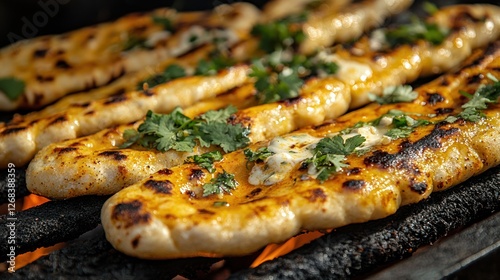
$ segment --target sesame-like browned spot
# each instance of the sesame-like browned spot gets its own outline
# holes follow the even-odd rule
[[[47,55],[48,49],[36,49],[33,54],[33,56],[37,58],[41,58],[45,57],[46,53]]]
[[[138,245],[140,240],[140,236],[141,235],[137,236],[131,241],[131,244],[134,249],[137,248]]]
[[[170,175],[174,172],[173,171],[167,168],[163,169],[162,169],[156,172],[162,175]]]
[[[98,154],[99,155],[107,157],[112,157],[114,160],[119,161],[123,160],[127,158],[127,156],[123,154],[119,151],[105,151]]]
[[[145,187],[152,190],[157,193],[166,194],[172,194],[172,191],[173,185],[169,180],[161,181],[153,180],[149,180],[144,183],[144,185]]]
[[[143,224],[149,223],[151,221],[151,217],[149,213],[142,213],[142,209],[143,205],[141,201],[137,200],[131,200],[133,201],[120,203],[115,206],[112,211],[111,217],[114,221],[118,221],[124,223],[125,228],[128,228],[134,225]]]
[[[189,174],[189,179],[192,180],[199,180],[203,178],[205,174],[204,173],[201,169],[192,169],[191,172],[190,176]]]
[[[200,214],[213,215],[215,214],[215,212],[204,209],[198,209],[198,213]]]
[[[314,202],[320,200],[320,201],[324,201],[327,199],[327,195],[325,193],[321,188],[317,188],[310,191],[309,201]]]
[[[347,189],[352,190],[359,190],[363,188],[366,183],[364,180],[347,180],[349,181],[345,181],[342,186]]]

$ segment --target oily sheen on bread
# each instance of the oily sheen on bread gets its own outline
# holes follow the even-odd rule
[[[112,196],[103,206],[101,218],[108,239],[118,250],[133,256],[149,259],[161,259],[196,256],[242,255],[250,253],[272,242],[281,242],[304,230],[328,229],[384,217],[393,213],[402,205],[419,202],[432,192],[449,188],[500,163],[500,108],[498,104],[500,68],[500,44],[496,43],[484,52],[477,55],[460,71],[443,76],[417,89],[417,97],[413,102],[383,105],[373,104],[347,114],[330,123],[304,129],[250,146],[252,152],[264,147],[276,153],[262,161],[249,162],[243,150],[226,154],[222,160],[214,163],[215,171],[211,173],[195,164],[186,164],[162,170]],[[331,138],[340,135],[346,136],[361,135],[367,139],[358,152],[347,154],[343,166],[320,180],[318,173],[312,172],[303,157],[325,137]],[[394,139],[384,134],[393,127],[396,114],[402,116],[411,127],[410,132]],[[233,174],[235,183],[218,193],[209,192],[204,188],[213,187],[214,179],[221,174]],[[488,91],[491,96],[485,107],[474,107],[461,92],[478,95],[474,101],[482,100],[485,85],[489,85]],[[470,113],[477,109],[475,116]]]

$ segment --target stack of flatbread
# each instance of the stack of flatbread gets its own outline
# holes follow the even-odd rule
[[[270,243],[283,241],[304,230],[329,229],[392,215],[400,206],[421,201],[434,191],[447,189],[500,163],[500,109],[496,103],[500,94],[500,45],[500,7],[491,5],[457,5],[434,10],[425,18],[413,17],[410,23],[379,28],[386,18],[404,11],[412,2],[403,0],[345,1],[295,1],[274,0],[260,10],[245,2],[220,6],[212,11],[185,13],[163,8],[150,13],[129,15],[116,21],[55,36],[36,38],[0,50],[0,60],[9,65],[0,74],[0,106],[1,110],[37,109],[29,114],[15,116],[12,121],[0,124],[0,168],[6,168],[9,163],[27,167],[27,185],[31,192],[55,200],[87,195],[113,195],[104,205],[101,218],[108,240],[119,250],[130,255],[151,259],[249,254]],[[449,73],[415,90],[406,85],[420,77]]]

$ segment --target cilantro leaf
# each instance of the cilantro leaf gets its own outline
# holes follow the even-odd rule
[[[4,78],[0,78],[0,91],[4,93],[7,97],[9,100],[13,101],[19,98],[23,93],[25,89],[25,83],[24,81],[17,78],[11,77],[2,77]]]
[[[384,88],[382,95],[380,96],[370,93],[368,95],[369,99],[376,102],[380,104],[387,104],[403,102],[410,102],[414,100],[418,97],[418,93],[415,92],[410,85],[402,85],[398,86],[391,86]]]
[[[158,25],[163,26],[163,29],[168,31],[173,32],[175,31],[174,26],[172,20],[166,17],[160,16],[153,16],[152,19],[153,23],[157,24]]]
[[[244,127],[240,124],[233,125],[227,122],[229,115],[236,109],[232,108],[227,108],[214,112],[210,111],[194,119],[185,116],[180,108],[177,108],[167,115],[156,114],[151,111],[147,113],[145,121],[138,126],[137,132],[126,130],[123,135],[125,141],[120,148],[125,148],[137,143],[145,147],[158,150],[164,152],[171,149],[187,152],[192,151],[197,144],[206,147],[213,145],[221,147],[226,152],[230,152],[248,145],[250,141],[248,137],[249,129]]]
[[[455,118],[450,116],[445,120],[449,122],[454,122],[457,118],[461,118],[467,121],[476,122],[485,117],[481,110],[487,109],[489,103],[496,103],[500,95],[500,81],[495,77],[489,73],[487,77],[495,83],[480,86],[473,95],[465,94],[461,92],[463,94],[467,97],[471,98],[468,102],[462,105],[463,111],[458,114]]]
[[[270,53],[278,49],[285,49],[300,43],[305,40],[305,35],[300,25],[307,20],[306,14],[290,16],[267,24],[258,24],[253,27],[251,34],[260,37],[259,44],[260,49],[268,53]]]
[[[297,97],[304,82],[298,75],[298,73],[290,68],[286,68],[278,73],[269,73],[262,64],[257,63],[252,66],[250,75],[248,76],[256,78],[255,86],[258,91],[257,98],[260,103],[269,103],[283,100]]]
[[[416,17],[412,17],[411,22],[412,23],[400,25],[400,26],[396,28],[385,30],[385,38],[391,47],[394,47],[401,44],[410,44],[414,43],[418,40],[423,39],[430,42],[435,45],[441,44],[448,35],[449,31],[445,30],[436,24],[432,23],[428,23],[421,20]]]
[[[137,89],[139,90],[143,90],[144,88],[144,84],[147,84],[147,87],[150,88],[169,81],[186,76],[186,72],[184,68],[179,65],[175,64],[172,64],[165,68],[165,70],[161,73],[150,77],[142,81],[137,84]]]
[[[330,175],[347,166],[344,162],[346,160],[346,156],[354,152],[356,148],[361,146],[366,140],[363,136],[359,135],[354,136],[345,140],[339,135],[335,135],[337,136],[324,138],[319,141],[314,149],[314,153],[313,157],[305,160],[304,164],[313,164],[317,172],[317,176],[316,178],[322,182],[328,179]]]
[[[219,52],[211,53],[209,60],[201,59],[195,69],[195,75],[205,75],[205,76],[217,74],[221,69],[227,68],[234,65],[235,61],[227,56]]]
[[[223,171],[223,173],[220,173],[208,183],[204,184],[203,187],[203,196],[205,197],[210,195],[215,194],[229,193],[239,185],[237,181],[234,178],[234,174],[227,173],[226,171]]]
[[[249,149],[245,149],[244,152],[244,154],[247,159],[247,161],[251,162],[256,161],[263,161],[274,154],[274,152],[269,151],[268,147],[259,147],[255,152]]]
[[[129,51],[138,48],[147,48],[146,43],[146,39],[138,37],[134,35],[130,35],[127,40],[123,43],[122,50],[123,51]]]
[[[205,169],[211,173],[215,172],[215,167],[213,166],[213,162],[222,160],[222,154],[218,151],[213,151],[198,155],[190,156],[186,159],[185,163],[194,163]]]

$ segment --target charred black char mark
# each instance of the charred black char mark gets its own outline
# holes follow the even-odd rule
[[[441,143],[440,140],[458,132],[458,128],[442,129],[440,125],[436,125],[430,134],[415,142],[411,143],[408,141],[401,143],[399,152],[392,154],[382,151],[376,151],[369,157],[365,158],[364,163],[369,166],[377,166],[384,169],[391,168],[407,169],[415,173],[419,173],[419,170],[412,166],[412,159],[416,158],[420,153],[426,149],[436,149],[441,147]]]
[[[131,244],[134,249],[138,247],[140,240],[141,236],[139,235],[135,237],[131,242]]]
[[[449,114],[453,112],[455,110],[452,108],[438,108],[434,110],[437,115]]]
[[[123,154],[119,151],[105,151],[100,153],[99,154],[99,155],[107,157],[110,157],[117,161],[125,160],[127,157],[127,156]]]
[[[416,182],[412,181],[410,185],[410,189],[415,192],[421,195],[425,193],[427,189],[427,184],[424,182]]]
[[[312,202],[321,201],[325,201],[327,198],[327,196],[325,192],[320,188],[315,188],[317,189],[314,189],[309,192],[310,193],[310,197],[309,195],[308,200]]]
[[[79,149],[75,147],[63,147],[65,148],[57,147],[59,148],[54,148],[54,152],[59,153],[57,154],[62,154],[75,151]]]
[[[292,106],[296,104],[300,103],[300,101],[304,98],[300,96],[297,97],[288,99],[281,101],[280,102],[286,106]]]
[[[107,99],[104,103],[104,104],[108,105],[110,104],[119,103],[127,100],[128,98],[124,95],[115,95],[117,96],[112,96]]]
[[[494,59],[496,53],[500,51],[500,42],[496,41],[488,46],[484,52],[484,54],[479,56],[475,59],[466,65],[458,72],[457,77],[459,73],[469,71],[466,69],[476,66],[480,66],[484,64],[485,67],[490,64],[492,56]]]
[[[50,82],[54,80],[54,76],[48,76],[36,75],[36,80],[42,83],[45,82]]]
[[[123,222],[126,229],[134,225],[141,224],[145,224],[151,222],[151,217],[149,213],[142,213],[142,209],[143,205],[141,201],[137,200],[131,200],[133,201],[120,203],[115,206],[112,211],[112,220]]]
[[[214,212],[209,210],[203,209],[198,209],[198,213],[201,214],[209,215],[213,215],[216,213]]]
[[[174,172],[173,171],[167,168],[163,169],[156,172],[163,175],[170,175]]]
[[[60,59],[56,61],[55,66],[56,68],[65,69],[70,69],[73,67],[67,63],[68,62],[63,59]]]
[[[442,102],[446,99],[443,96],[438,93],[427,93],[428,99],[427,97],[427,102],[431,105],[435,105],[440,102]]]
[[[350,190],[354,190],[355,191],[360,190],[365,186],[366,182],[363,180],[349,180],[347,181],[346,181],[342,184],[343,188]]]
[[[198,180],[203,178],[205,174],[204,173],[201,169],[192,168],[191,173],[189,176],[189,180]]]
[[[14,134],[18,132],[20,132],[27,129],[27,127],[23,126],[19,127],[16,127],[8,128],[1,132],[1,135],[5,135]]]
[[[155,180],[149,180],[144,183],[145,187],[152,190],[157,193],[164,194],[172,194],[173,183],[168,180],[161,181]]]
[[[37,49],[33,52],[33,56],[36,58],[41,58],[45,57],[48,51],[48,49]]]
[[[247,195],[246,196],[247,199],[250,199],[256,196],[262,192],[262,189],[260,188],[256,188],[254,189]]]
[[[49,125],[54,125],[60,123],[62,123],[67,121],[69,120],[65,117],[67,116],[60,116],[56,118],[49,123]]]

